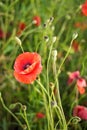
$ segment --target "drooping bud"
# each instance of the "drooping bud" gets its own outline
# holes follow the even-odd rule
[[[78,33],[76,31],[74,34],[73,32],[72,39],[74,40],[78,37]]]
[[[20,39],[16,36],[15,39],[18,45],[19,43],[20,47],[21,45],[22,44]]]

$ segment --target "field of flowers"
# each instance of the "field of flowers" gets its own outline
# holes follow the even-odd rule
[[[87,67],[87,4],[87,0],[1,0],[0,3],[0,130],[87,130]]]

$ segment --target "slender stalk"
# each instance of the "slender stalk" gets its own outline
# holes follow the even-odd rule
[[[27,117],[26,110],[24,110],[24,118],[27,125],[28,130],[30,130],[29,122],[28,121]]]
[[[55,74],[55,78],[57,87],[57,91],[58,103],[61,111],[61,115],[63,123],[63,126],[64,130],[67,130],[67,125],[64,113],[62,105],[61,100],[59,89],[59,85],[58,80]]]
[[[22,51],[24,54],[24,50],[21,44],[20,46]]]
[[[52,42],[50,49],[48,58],[47,63],[47,88],[49,94],[49,64],[52,51],[53,45],[55,43]]]
[[[53,66],[54,67],[53,70],[55,70],[54,72],[55,82],[57,89],[58,106],[57,107],[59,112],[58,114],[58,116],[60,120],[60,126],[65,130],[67,130],[67,123],[66,123],[66,119],[65,118],[64,112],[62,107],[62,103],[61,102],[60,92],[59,92],[59,83],[57,78],[57,73],[56,73],[56,60],[54,56],[53,64],[54,66]],[[61,126],[61,120],[62,120],[62,126]],[[56,98],[54,97],[54,99]],[[54,55],[55,56],[55,55]]]
[[[60,66],[57,73],[56,72],[55,70],[55,83],[57,87],[57,91],[58,101],[59,106],[61,110],[62,118],[63,122],[63,126],[64,130],[67,130],[67,125],[64,113],[62,106],[60,94],[59,90],[59,86],[58,77],[61,71],[61,69],[64,63],[70,52],[73,41],[74,40],[76,39],[78,35],[77,34],[73,34],[72,40],[71,41],[70,46],[61,64],[60,65]],[[54,67],[56,67],[56,62],[55,65]],[[56,71],[56,68],[55,69]]]
[[[71,41],[70,46],[62,62],[60,65],[59,69],[58,70],[57,75],[58,77],[61,71],[61,69],[69,54],[70,53],[73,41],[77,38],[77,34],[73,36]]]
[[[40,86],[43,94],[43,98],[46,111],[47,118],[48,122],[48,130],[54,130],[54,123],[52,111],[51,107],[51,98],[44,86],[38,81],[37,82]],[[50,102],[48,106],[48,103],[47,99],[49,99],[50,100],[49,103]],[[51,121],[51,122],[50,123],[50,121]]]
[[[60,31],[58,34],[58,38],[57,41],[59,42],[60,39],[65,29],[67,22],[68,21],[64,21],[64,22]]]
[[[59,108],[58,104],[54,104],[54,106],[53,106],[57,115],[59,119],[60,126],[62,126],[63,122],[62,121],[62,117],[60,107]],[[53,91],[52,94],[52,95],[54,103],[56,103],[56,99]],[[56,106],[55,107],[55,105],[56,105]]]
[[[49,96],[47,91],[44,86],[43,86],[39,80],[36,80],[36,81],[40,86],[43,91],[48,95],[46,96]]]
[[[49,107],[48,105],[49,109],[49,112],[50,116],[48,120],[48,124],[50,124],[51,128],[51,130],[54,130],[53,117],[52,116],[51,103],[50,96],[49,87],[50,89],[49,84],[49,64],[50,60],[53,47],[54,42],[51,43],[53,44],[51,44],[48,58],[47,63],[47,89],[48,93],[49,97],[48,95],[49,103]],[[51,120],[52,120],[52,121],[51,122]]]
[[[78,99],[79,93],[78,92],[78,88],[79,87],[75,86],[76,90],[76,105],[78,105]]]
[[[30,24],[24,28],[24,29],[20,35],[18,36],[21,37],[26,30],[30,27],[31,27],[33,23]]]
[[[49,109],[46,96],[46,93],[49,98],[49,96],[46,89],[45,88],[37,79],[37,83],[40,85],[42,92],[44,104],[46,111],[46,113],[48,121],[48,130],[50,130],[49,119],[50,121],[49,114]]]

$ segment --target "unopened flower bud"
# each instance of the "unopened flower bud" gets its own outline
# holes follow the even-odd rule
[[[56,107],[57,106],[57,102],[55,101],[51,101],[51,105],[52,107]]]
[[[76,32],[74,33],[73,34],[72,39],[74,40],[78,37],[78,33]]]
[[[54,18],[55,17],[50,17],[50,22],[53,22]]]
[[[40,77],[38,76],[35,78],[39,81],[40,81]]]
[[[53,50],[52,53],[52,54],[55,58],[57,55],[57,50]]]
[[[47,26],[47,24],[45,22],[43,26],[44,26],[45,29]]]
[[[71,16],[70,15],[66,15],[66,17],[69,21],[71,18]]]
[[[53,50],[52,53],[52,55],[55,62],[57,58],[57,50]]]
[[[54,31],[55,27],[53,25],[51,29]]]
[[[25,105],[22,105],[22,108],[25,112],[27,108]]]
[[[49,82],[51,83],[49,84],[52,89],[53,90],[54,90],[54,86],[55,87],[53,82]]]
[[[45,41],[48,42],[49,41],[49,37],[48,36],[44,36]]]
[[[23,130],[27,130],[27,127],[25,123],[22,127],[23,127]]]
[[[52,43],[55,43],[57,38],[55,37],[57,36],[54,36],[52,41],[54,42]]]
[[[21,46],[21,44],[22,44],[20,39],[16,36],[15,39],[17,43]]]
[[[82,5],[80,5],[79,8],[80,10],[82,7]]]

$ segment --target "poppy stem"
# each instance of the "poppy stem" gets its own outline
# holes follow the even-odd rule
[[[69,54],[70,53],[73,41],[77,38],[78,34],[76,33],[77,34],[73,34],[72,38],[69,49],[68,50],[62,62],[59,67],[57,74],[57,78],[61,72],[61,69]]]
[[[32,23],[30,24],[24,28],[24,29],[20,35],[19,36],[19,37],[23,36],[24,32],[30,27],[34,24]]]
[[[52,111],[51,106],[51,98],[44,86],[37,80],[37,82],[40,86],[42,91],[44,103],[46,111],[48,123],[48,130],[54,130],[54,123]],[[49,102],[50,102],[48,107],[48,100],[47,99],[49,98],[50,101]],[[49,97],[47,97],[47,96],[48,96]]]
[[[66,120],[63,109],[60,95],[59,86],[59,82],[57,77],[56,68],[56,61],[55,56],[53,62],[54,66],[55,70],[54,68],[55,72],[54,70],[55,83],[57,90],[57,97],[58,101],[57,110],[55,111],[58,111],[58,115],[57,113],[60,123],[60,127],[64,129],[65,130],[67,130],[67,124]],[[53,94],[53,96],[54,96],[54,95]],[[54,99],[55,99],[55,98],[54,97]],[[61,124],[61,122],[62,122],[62,123]]]
[[[30,126],[28,121],[27,116],[26,110],[24,110],[24,118],[27,125],[28,130],[30,130]]]
[[[78,95],[79,97],[78,93],[79,95],[78,91],[78,87],[76,86],[75,85],[76,89],[76,105],[78,105]]]
[[[47,91],[43,85],[41,83],[41,81],[40,83],[37,79],[36,81],[40,86],[42,89],[47,95],[48,96],[49,96]]]
[[[47,85],[48,99],[48,105],[49,111],[48,122],[48,126],[50,126],[50,129],[54,130],[54,125],[53,114],[51,109],[51,105],[50,92],[49,87],[50,89],[49,84],[49,66],[52,52],[53,46],[56,41],[56,37],[53,37],[52,41],[49,52],[47,63]],[[50,122],[50,120],[51,120],[51,121]]]
[[[74,33],[72,37],[72,38],[69,49],[68,50],[62,62],[59,67],[58,72],[56,72],[56,59],[55,62],[55,69],[54,73],[55,79],[55,83],[57,87],[58,103],[60,110],[61,113],[59,114],[62,115],[63,126],[64,130],[67,130],[67,124],[66,120],[63,109],[60,95],[59,87],[59,83],[58,79],[60,72],[61,74],[61,69],[64,63],[70,52],[72,46],[73,40],[75,40],[77,38],[78,34],[76,33]]]
[[[24,50],[22,46],[20,45],[22,51],[24,54]]]

